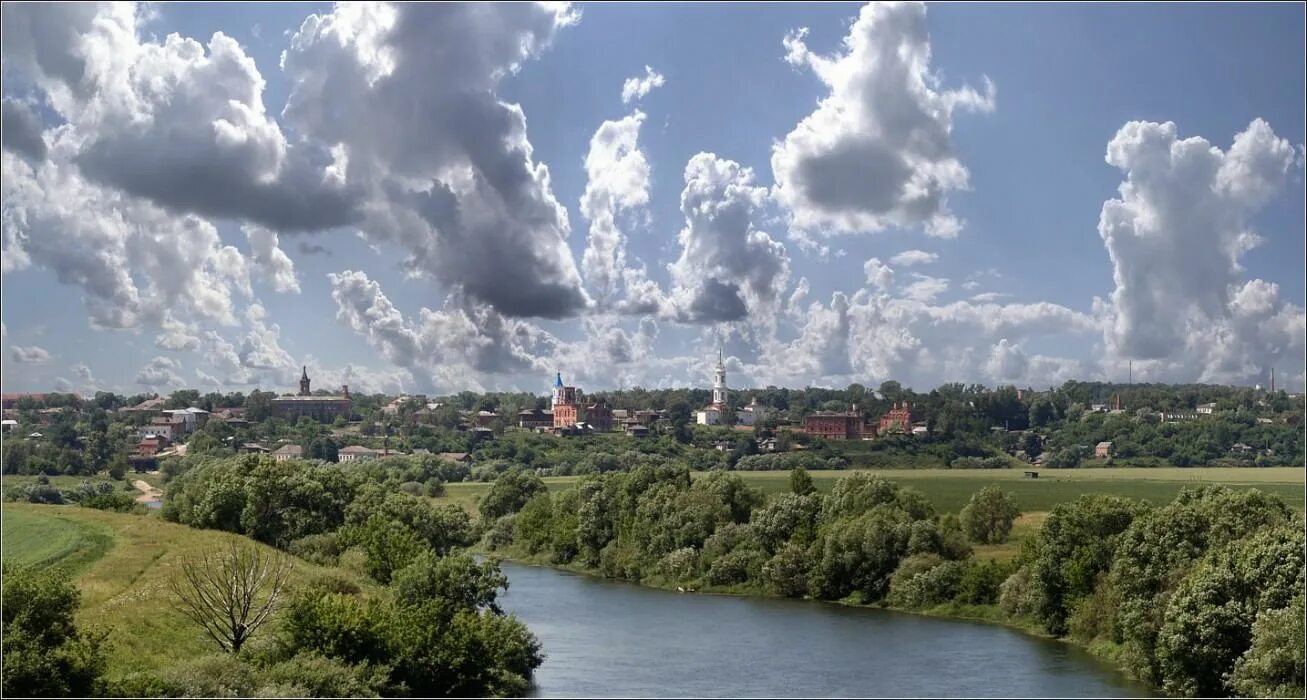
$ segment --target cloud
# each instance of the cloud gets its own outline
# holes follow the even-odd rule
[[[55,391],[65,393],[73,391],[73,383],[66,378],[60,376],[55,378],[53,385]]]
[[[1259,379],[1269,366],[1302,367],[1304,310],[1280,298],[1278,286],[1258,279],[1244,281],[1239,257],[1261,240],[1251,228],[1252,217],[1279,191],[1294,163],[1295,151],[1288,141],[1277,137],[1266,122],[1256,118],[1225,153],[1199,136],[1181,139],[1174,123],[1128,122],[1108,144],[1106,161],[1126,175],[1118,196],[1103,203],[1098,228],[1112,262],[1115,287],[1109,301],[1096,304],[1105,324],[1104,339],[1113,357],[1137,360],[1141,376],[1228,382]]]
[[[170,211],[255,221],[277,230],[308,230],[342,225],[355,221],[358,194],[325,177],[326,153],[310,143],[292,148],[261,100],[265,83],[254,62],[234,40],[218,31],[206,44],[173,33],[161,41],[142,40],[143,8],[129,3],[88,4],[76,11],[35,3],[5,9],[5,21],[35,30],[37,35],[10,47],[6,31],[5,67],[44,90],[52,107],[80,137],[75,160],[84,175],[99,184],[145,198]]]
[[[993,292],[977,293],[971,297],[971,301],[982,302],[994,302],[1012,295],[1005,293]],[[968,285],[964,284],[965,288]]]
[[[893,280],[893,269],[883,263],[877,258],[874,257],[867,260],[864,264],[864,270],[867,283],[873,285],[883,292],[889,289]]]
[[[44,349],[38,346],[11,346],[11,357],[15,362],[27,364],[34,363],[43,363],[50,360],[50,353]]]
[[[78,363],[72,367],[74,373],[79,379],[85,383],[92,383],[96,381],[90,368],[84,363]]]
[[[710,153],[700,153],[689,159],[684,172],[685,187],[681,196],[681,210],[687,222],[677,237],[682,250],[679,259],[669,266],[674,284],[673,300],[678,318],[691,322],[720,322],[741,320],[747,317],[765,322],[789,280],[789,257],[783,245],[755,227],[767,200],[766,188],[755,186],[753,170]]]
[[[47,149],[40,120],[26,103],[5,96],[3,100],[3,108],[0,114],[0,139],[4,147],[35,161],[44,160]]]
[[[938,258],[938,254],[917,250],[906,250],[894,256],[890,259],[890,263],[899,266],[905,267],[928,264],[935,262]]]
[[[426,275],[508,315],[559,318],[574,315],[590,305],[566,241],[570,231],[566,210],[552,194],[548,167],[535,162],[521,107],[501,101],[495,93],[499,81],[545,49],[559,30],[578,19],[567,5],[341,4],[329,14],[309,16],[292,37],[282,65],[293,86],[283,115],[289,127],[322,144],[334,144],[332,176],[367,193],[360,227],[372,239],[397,242],[408,254],[404,264],[411,273]]]
[[[789,64],[808,67],[831,90],[814,112],[803,119],[784,139],[773,146],[771,163],[776,183],[773,194],[789,212],[792,227],[801,232],[851,233],[923,226],[928,235],[955,237],[963,224],[948,209],[947,193],[968,188],[968,171],[954,153],[950,137],[955,110],[993,111],[996,91],[987,78],[984,95],[969,87],[945,91],[930,67],[931,52],[924,4],[869,3],[863,7],[838,53],[826,56],[811,52],[805,44],[806,28],[791,33],[783,40]]]
[[[283,293],[300,293],[300,288],[295,274],[293,262],[279,246],[279,238],[276,233],[257,225],[246,225],[242,227],[251,249],[251,261],[271,282],[276,292]]]
[[[913,272],[912,277],[917,280],[903,287],[902,296],[907,298],[923,302],[929,302],[939,295],[947,291],[949,284],[949,279],[929,276]]]
[[[651,67],[646,65],[644,77],[632,77],[625,80],[622,89],[622,100],[625,105],[634,101],[638,101],[648,95],[652,90],[665,84],[664,76],[655,71]]]
[[[331,256],[333,252],[324,246],[301,241],[298,245],[298,248],[301,253],[305,255],[322,255]]]
[[[136,383],[149,387],[182,387],[185,383],[178,374],[181,369],[180,363],[166,357],[156,356],[139,370],[135,379]]]
[[[234,324],[233,294],[251,294],[245,258],[234,247],[223,245],[214,226],[198,216],[172,214],[148,202],[87,181],[69,160],[76,148],[75,137],[66,129],[55,137],[46,161],[30,164],[7,151],[1,154],[5,272],[34,265],[52,270],[61,283],[81,287],[94,327],[120,329],[160,324],[166,312],[178,317],[204,318]]]
[[[626,238],[618,219],[625,214],[627,219],[647,217],[646,206],[649,200],[650,166],[637,140],[646,115],[638,110],[621,119],[605,121],[593,135],[585,161],[587,185],[580,201],[581,214],[589,221],[588,244],[582,258],[582,270],[595,295],[599,308],[628,304],[635,295],[637,306],[649,307],[650,290],[644,283],[647,279],[643,268],[627,269],[625,256]],[[655,285],[652,306],[658,305]],[[618,297],[622,287],[626,288],[625,298]]]

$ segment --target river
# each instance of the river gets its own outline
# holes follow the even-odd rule
[[[532,697],[711,697],[834,696],[1125,697],[1150,695],[1149,691],[1072,645],[1032,637],[997,626],[816,602],[677,593],[614,582],[549,569],[502,562],[511,584],[500,603],[530,627],[540,640],[546,659],[536,673]]]

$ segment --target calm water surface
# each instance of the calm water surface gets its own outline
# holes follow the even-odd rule
[[[536,672],[534,697],[777,696],[844,696],[1125,697],[1150,695],[1146,689],[1070,645],[1035,638],[996,626],[803,601],[683,594],[503,562],[510,586],[501,603],[528,625],[541,641],[547,659]]]

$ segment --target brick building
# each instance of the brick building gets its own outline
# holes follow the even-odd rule
[[[343,387],[343,394],[335,396],[313,396],[310,390],[310,383],[305,366],[301,377],[299,394],[292,396],[280,396],[271,400],[272,416],[295,424],[301,417],[308,417],[323,424],[333,422],[337,416],[350,417],[352,404],[347,385]]]
[[[878,434],[884,434],[895,432],[901,432],[908,433],[912,432],[913,417],[908,403],[894,403],[894,407],[880,418],[878,428]]]
[[[804,431],[810,435],[830,440],[856,440],[873,437],[875,433],[873,426],[867,425],[861,412],[854,410],[844,412],[821,411],[809,415],[805,418]]]
[[[612,409],[605,401],[587,403],[581,391],[575,387],[564,386],[560,373],[558,373],[554,385],[552,401],[553,427],[557,429],[572,428],[585,423],[598,432],[609,432],[612,428]]]

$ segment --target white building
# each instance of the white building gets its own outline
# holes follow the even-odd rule
[[[726,384],[726,372],[720,348],[718,362],[715,369],[715,377],[712,391],[713,395],[712,403],[697,412],[697,422],[702,425],[719,425],[726,408],[729,391]]]
[[[338,461],[342,463],[356,461],[365,461],[375,459],[380,456],[380,452],[363,446],[353,445],[338,450]]]
[[[1216,403],[1205,403],[1197,406],[1196,411],[1198,414],[1207,415],[1212,415],[1216,407]]]
[[[747,406],[737,412],[737,424],[744,426],[752,426],[763,421],[769,416],[772,411],[770,407],[758,403],[756,395]]]

